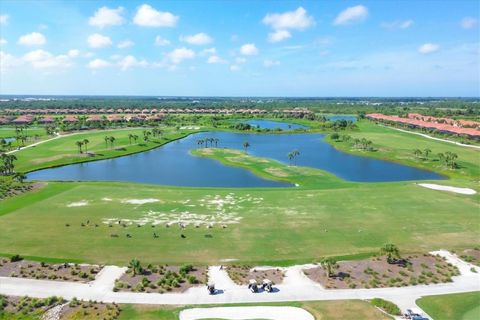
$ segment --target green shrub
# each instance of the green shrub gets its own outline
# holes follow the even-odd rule
[[[401,315],[401,312],[398,306],[391,302],[380,298],[375,298],[371,300],[371,304],[379,308],[392,315]]]

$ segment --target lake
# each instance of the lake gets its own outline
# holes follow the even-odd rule
[[[300,155],[296,160],[297,164],[326,170],[346,180],[360,182],[378,182],[412,180],[423,180],[444,179],[440,174],[386,161],[353,155],[337,150],[323,140],[325,135],[304,133],[298,134],[252,134],[221,132],[206,132],[194,134],[149,151],[117,158],[36,171],[28,174],[28,179],[39,180],[75,180],[92,181],[96,180],[123,181],[180,186],[205,187],[286,187],[290,184],[263,179],[243,169],[224,166],[214,160],[190,155],[189,150],[197,147],[197,139],[219,138],[218,147],[242,149],[245,141],[250,143],[249,153],[256,156],[272,158],[288,164],[287,154],[294,149],[300,150]]]
[[[265,120],[257,119],[253,119],[255,120],[237,121],[237,123],[243,123],[248,124],[252,126],[257,127],[261,129],[269,129],[271,130],[280,129],[284,131],[294,130],[299,129],[306,129],[309,127],[303,125],[297,124],[278,121]]]

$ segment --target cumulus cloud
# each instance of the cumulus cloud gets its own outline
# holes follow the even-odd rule
[[[122,25],[125,21],[121,14],[122,14],[124,10],[122,6],[115,9],[111,9],[105,6],[103,6],[96,11],[93,16],[89,18],[89,25],[98,27],[102,28],[110,26],[115,26]]]
[[[478,23],[478,20],[472,17],[466,17],[462,19],[460,23],[461,27],[465,29],[471,29],[475,27]]]
[[[349,7],[343,11],[339,13],[335,20],[334,21],[333,25],[348,25],[356,22],[360,22],[366,19],[368,15],[368,10],[365,6],[361,5],[356,5],[358,6]]]
[[[125,71],[131,68],[136,67],[146,67],[148,64],[146,60],[139,60],[134,57],[135,56],[129,55],[119,61],[118,63],[122,71]]]
[[[285,30],[278,30],[274,32],[268,34],[268,41],[273,43],[282,41],[291,37],[291,33],[289,31]]]
[[[18,41],[19,44],[29,46],[35,46],[44,45],[46,42],[46,38],[43,34],[36,32],[32,32],[32,33],[21,36]]]
[[[90,35],[87,40],[88,44],[91,48],[100,48],[112,45],[112,41],[109,37],[96,33],[91,35]]]
[[[179,64],[184,60],[191,59],[195,57],[195,53],[193,50],[184,47],[175,49],[174,50],[167,54],[168,59],[174,64]]]
[[[235,72],[240,70],[240,67],[237,65],[231,65],[230,68],[231,71]]]
[[[429,43],[425,43],[418,48],[418,52],[422,54],[430,54],[438,51],[439,49],[440,51],[440,46],[437,44]]]
[[[264,63],[264,67],[268,68],[279,65],[280,63],[280,62],[276,60],[266,59],[265,58],[263,65]]]
[[[213,40],[208,34],[201,32],[203,33],[198,33],[194,35],[182,36],[180,37],[180,41],[190,43],[188,44],[197,45],[205,45],[210,43],[214,41]]]
[[[134,42],[130,40],[126,39],[128,40],[124,40],[118,43],[117,47],[121,49],[132,47],[134,44]]]
[[[247,60],[245,58],[241,57],[237,57],[235,60],[235,63],[238,64],[242,64],[246,63]]]
[[[215,47],[211,47],[213,48],[209,48],[202,50],[200,54],[203,55],[213,55],[217,53],[217,51]]]
[[[111,63],[105,60],[99,59],[93,59],[95,60],[91,60],[87,65],[88,68],[93,69],[99,69],[109,67],[111,66]]]
[[[4,73],[10,69],[18,65],[22,64],[22,60],[17,58],[12,55],[2,51],[0,51],[0,73]]]
[[[255,45],[256,44],[250,43],[249,43],[241,46],[240,51],[241,54],[247,56],[256,55],[260,52],[259,51]]]
[[[161,37],[162,36],[156,36],[154,43],[157,46],[166,46],[170,44],[170,41]]]
[[[414,24],[413,20],[398,20],[394,21],[388,22],[383,22],[381,25],[381,27],[388,29],[405,29],[410,28]]]
[[[67,55],[72,58],[78,57],[80,55],[80,51],[77,49],[72,49],[68,51]]]
[[[283,13],[278,13],[268,14],[263,18],[262,22],[266,25],[270,26],[276,30],[285,30],[290,29],[303,30],[313,25],[314,21],[313,17],[307,15],[307,11],[302,7],[298,7],[295,11],[291,11]]]
[[[33,68],[40,69],[58,69],[67,68],[72,65],[71,58],[68,54],[66,55],[54,55],[47,51],[40,49],[29,52],[22,57],[24,61],[31,64]]]
[[[2,38],[0,38],[0,45],[4,45],[8,43],[8,41],[6,39]]]
[[[207,63],[210,64],[223,64],[228,63],[228,62],[217,55],[216,54],[212,54],[207,60]]]
[[[312,26],[315,22],[313,17],[308,15],[306,10],[302,7],[298,7],[295,11],[290,11],[282,13],[278,13],[268,14],[263,18],[262,22],[266,25],[271,27],[274,31],[268,34],[268,41],[273,42],[279,42],[289,38],[292,36],[290,30],[304,30]]]
[[[179,17],[172,14],[173,13],[159,11],[155,9],[151,6],[147,4],[142,4],[138,9],[134,17],[133,22],[134,24],[145,27],[175,27],[179,19]]]
[[[0,25],[6,25],[8,24],[9,16],[7,15],[0,15]]]

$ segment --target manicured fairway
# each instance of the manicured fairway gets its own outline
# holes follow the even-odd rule
[[[236,259],[247,262],[283,264],[298,261],[306,262],[325,255],[341,255],[377,251],[384,243],[393,242],[406,251],[422,251],[441,248],[447,245],[452,248],[479,245],[478,234],[479,230],[478,221],[479,208],[478,197],[444,193],[419,187],[412,183],[366,184],[334,189],[222,189],[167,188],[154,186],[116,183],[60,183],[50,182],[46,188],[20,197],[6,200],[0,211],[0,252],[57,258],[70,258],[94,262],[126,264],[134,256],[145,262],[194,263],[217,263],[222,259]],[[179,219],[192,222],[183,232],[175,222]],[[116,222],[123,219],[128,224],[125,228]],[[203,222],[216,223],[211,230]],[[155,220],[162,221],[154,228],[150,227]],[[194,227],[195,221],[202,221],[198,229]],[[111,219],[112,227],[107,226],[105,219]],[[157,233],[160,238],[153,239],[153,232]],[[173,223],[169,228],[165,226],[168,222]],[[137,223],[146,223],[138,228]],[[127,232],[133,238],[126,238]],[[110,236],[117,233],[118,238]],[[183,233],[187,238],[179,237]]]
[[[307,302],[274,303],[262,304],[262,306],[290,306],[302,308],[308,311],[318,320],[354,320],[358,319],[367,320],[376,320],[393,319],[385,315],[376,309],[367,302],[358,300],[344,300],[342,301],[329,301]],[[136,305],[123,305],[121,314],[119,320],[125,320],[129,319],[148,320],[158,319],[165,320],[179,320],[180,311],[189,307],[152,306]],[[253,305],[251,304],[236,304],[231,306]],[[215,305],[215,307],[225,307],[230,305]],[[199,306],[195,306],[197,309]]]
[[[431,296],[424,297],[416,301],[417,304],[435,320],[449,320],[453,319],[460,320],[476,320],[480,318],[480,292],[474,292],[470,293],[452,294],[447,295]]]

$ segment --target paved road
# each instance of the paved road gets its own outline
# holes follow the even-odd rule
[[[95,281],[85,284],[72,282],[0,277],[0,294],[43,298],[51,296],[60,296],[66,299],[71,299],[75,297],[79,299],[132,304],[163,304],[178,305],[242,303],[330,300],[361,299],[370,299],[378,297],[393,301],[403,310],[415,306],[415,300],[423,296],[478,291],[480,290],[480,273],[471,272],[472,267],[480,272],[479,268],[463,261],[446,251],[437,251],[431,253],[442,255],[459,268],[461,275],[452,278],[452,283],[394,288],[358,289],[325,289],[318,284],[311,281],[303,275],[301,266],[286,268],[286,277],[284,283],[275,286],[277,292],[269,293],[263,292],[255,294],[251,293],[245,286],[238,286],[229,279],[224,270],[220,270],[219,266],[210,267],[209,271],[210,281],[214,282],[220,291],[215,295],[209,295],[205,287],[192,288],[183,293],[171,293],[161,294],[153,293],[113,292],[112,290],[115,279],[121,276],[126,269],[108,265],[103,271],[99,273]]]

